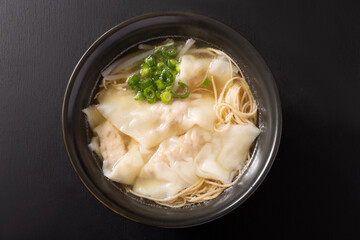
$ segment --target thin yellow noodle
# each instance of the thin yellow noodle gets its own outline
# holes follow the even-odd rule
[[[213,92],[211,90],[204,88],[196,88],[196,89],[191,92],[193,93],[200,92],[204,92],[212,94]]]

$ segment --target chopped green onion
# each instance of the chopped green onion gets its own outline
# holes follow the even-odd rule
[[[162,91],[161,90],[157,90],[156,89],[155,94],[158,99],[162,99],[161,98]]]
[[[211,80],[208,78],[206,78],[203,83],[203,86],[206,87],[211,83]]]
[[[190,93],[188,87],[185,83],[179,81],[178,84],[179,86],[185,90],[185,93],[183,94],[176,94],[176,93],[172,91],[172,93],[175,97],[180,98],[186,98],[188,97]]]
[[[178,63],[175,59],[168,59],[167,64],[171,69],[175,69],[175,68]]]
[[[141,75],[142,77],[146,77],[151,75],[151,71],[148,64],[144,63],[141,65]]]
[[[165,88],[165,91],[170,91],[171,93],[172,89],[172,86],[169,86]]]
[[[152,67],[156,66],[156,60],[154,56],[153,55],[149,55],[147,58],[146,57],[144,61],[147,65],[148,63],[148,66]]]
[[[156,79],[158,79],[162,72],[162,70],[158,70],[154,71],[154,76],[158,78]]]
[[[152,88],[151,86],[145,89],[144,90],[143,92],[145,96],[147,99],[152,98],[156,97],[155,96],[155,92]]]
[[[170,102],[172,98],[172,96],[171,92],[167,91],[164,91],[161,95],[161,101],[166,104]]]
[[[166,65],[164,62],[160,62],[158,64],[157,62],[157,67],[158,69],[162,69],[167,66]]]
[[[166,86],[165,85],[163,81],[164,80],[159,79],[155,81],[157,88],[157,89],[161,90],[165,89]]]
[[[155,95],[154,96],[153,98],[146,98],[146,99],[149,104],[153,104],[153,103],[157,102],[157,99]]]
[[[162,49],[163,56],[164,55],[170,57],[175,56],[177,51],[176,47],[174,46],[164,46]]]
[[[179,62],[176,66],[176,71],[179,72],[180,72],[180,64]]]
[[[153,80],[153,85],[155,85],[155,81],[159,79],[160,79],[160,75],[153,75],[151,78],[152,82]]]
[[[174,77],[172,73],[173,72],[171,72],[167,70],[163,70],[163,73],[162,71],[160,78],[161,76],[161,78],[167,86],[172,84],[174,81]]]
[[[172,45],[170,46],[161,46],[155,47],[155,53],[148,55],[144,58],[140,68],[140,73],[132,75],[127,79],[127,83],[131,89],[135,90],[134,100],[146,100],[150,105],[160,100],[165,104],[171,102],[173,97],[182,98],[188,97],[190,93],[188,87],[185,83],[178,82],[179,87],[182,88],[177,91],[178,93],[173,92],[174,84],[177,75],[180,71],[180,60],[175,57],[177,53],[177,47]],[[206,78],[202,85],[206,86],[210,84]]]
[[[131,88],[131,89],[135,90],[138,87],[140,79],[138,75],[136,74],[132,76],[128,79],[128,84]]]
[[[140,81],[139,84],[140,89],[144,90],[146,88],[153,85],[153,82],[149,79],[145,79],[147,80]]]
[[[138,100],[143,100],[145,97],[143,93],[141,92],[143,91],[138,90],[140,91],[137,91],[136,95],[134,97],[135,100],[140,101]]]

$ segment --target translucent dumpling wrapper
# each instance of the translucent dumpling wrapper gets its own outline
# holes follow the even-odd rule
[[[103,171],[105,176],[114,181],[119,182],[125,184],[133,184],[136,178],[144,164],[142,156],[139,149],[139,144],[134,141],[128,142],[127,137],[122,135],[108,120],[102,124],[98,126],[93,130],[99,140],[99,152],[103,159]]]
[[[106,121],[106,120],[97,109],[95,105],[91,105],[87,108],[83,109],[83,111],[86,115],[87,121],[88,122],[91,129],[95,129],[98,126]],[[100,147],[99,137],[98,136],[94,136],[88,146],[93,151],[101,158],[102,158]]]
[[[209,76],[213,76],[219,94],[223,88],[226,83],[232,76],[231,64],[225,56],[219,56],[213,59],[207,58],[198,58],[191,55],[184,55],[181,60],[180,68],[180,72],[177,77],[177,81],[181,81],[188,85],[189,89],[193,90],[200,86],[204,82],[205,78]]]
[[[129,91],[117,91],[114,89],[109,89],[98,96],[99,103],[97,108],[100,113],[123,133],[133,138],[144,148],[151,148],[158,145],[163,141],[171,137],[183,134],[192,127],[196,125],[208,130],[213,129],[213,123],[215,118],[215,114],[213,109],[214,101],[212,97],[208,95],[192,94],[186,99],[179,101],[174,101],[169,104],[164,104],[160,102],[151,105],[143,101],[134,101],[133,96],[133,92]]]
[[[221,92],[224,86],[228,80],[232,77],[231,64],[226,57],[222,56],[218,56],[218,57],[212,60],[209,66],[209,75],[212,75],[214,78],[214,80],[219,94]]]
[[[90,150],[94,151],[97,155],[99,157],[102,159],[102,155],[100,149],[100,141],[98,136],[93,136],[95,137],[92,137],[91,141],[88,146],[90,149]]]
[[[228,130],[217,134],[211,142],[206,143],[204,147],[200,151],[195,160],[197,167],[197,175],[205,178],[209,178],[221,181],[223,183],[227,184],[231,183],[238,170],[243,168],[245,166],[249,150],[256,137],[259,135],[260,131],[257,127],[250,125],[231,125]],[[221,143],[218,143],[219,139]]]
[[[205,143],[206,140],[210,140],[211,136],[212,135],[203,133],[209,133],[197,127],[190,130],[185,134],[179,137],[173,137],[161,143],[157,151],[140,172],[139,176],[134,186],[134,191],[139,193],[145,195],[160,199],[165,199],[174,195],[181,190],[189,186],[198,180],[199,177],[196,174],[196,167],[194,159],[201,146]]]
[[[139,151],[139,144],[130,144],[128,152],[124,155],[113,165],[108,161],[103,161],[103,171],[105,176],[114,181],[121,183],[130,185],[134,184],[136,178],[144,164],[144,162],[141,154]]]
[[[82,110],[86,114],[87,120],[91,128],[92,129],[93,129],[102,123],[106,121],[106,120],[97,109],[95,105],[90,105],[90,106]]]
[[[165,199],[173,196],[183,189],[192,185],[201,177],[218,180],[225,184],[231,183],[238,170],[244,167],[249,149],[252,143],[259,134],[259,129],[250,125],[233,125],[223,132],[211,132],[197,127],[193,128],[183,135],[179,137],[173,137],[161,143],[158,150],[142,169],[134,185],[133,190],[138,193],[144,195],[159,199]]]
[[[209,67],[211,60],[210,58],[197,58],[191,55],[184,55],[181,59],[180,69],[180,73],[179,74],[176,78],[177,81],[180,81],[188,85],[189,89],[192,90],[196,89],[198,87],[202,84],[206,77],[207,71]]]

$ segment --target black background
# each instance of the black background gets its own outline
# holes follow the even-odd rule
[[[281,239],[305,238],[310,239],[360,239],[360,106],[360,1],[257,1],[251,0],[229,1],[188,1],[180,0],[102,1],[94,0],[70,1],[52,1],[0,0],[0,199],[0,239],[192,239],[204,237],[255,239],[262,237]],[[271,70],[278,86],[283,108],[283,132],[280,148],[274,164],[263,184],[245,203],[229,214],[208,224],[184,229],[165,229],[147,226],[128,220],[112,212],[95,199],[84,187],[73,170],[64,147],[61,129],[61,110],[63,97],[68,80],[77,62],[89,46],[103,33],[120,22],[143,13],[163,10],[188,11],[205,15],[216,19],[235,29],[251,42],[264,58]]]

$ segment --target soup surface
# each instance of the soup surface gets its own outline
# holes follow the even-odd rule
[[[257,126],[257,106],[250,89],[238,65],[226,53],[199,43],[192,39],[182,40],[167,39],[153,44],[140,44],[134,52],[118,59],[102,72],[102,79],[99,90],[95,97],[96,103],[83,110],[93,133],[89,148],[96,153],[102,162],[102,169],[105,176],[113,181],[123,184],[128,191],[138,196],[152,200],[159,204],[174,207],[180,207],[213,199],[239,179],[251,157],[250,149],[260,132]]]

